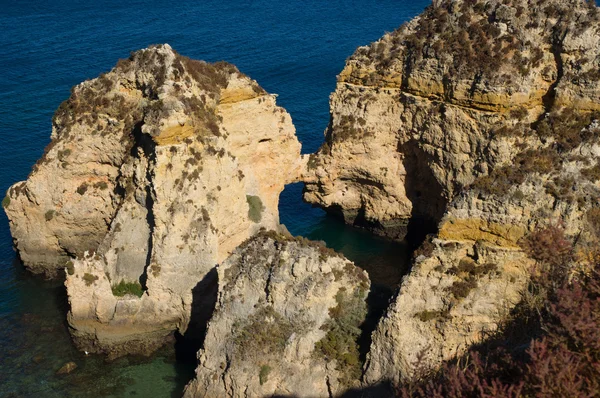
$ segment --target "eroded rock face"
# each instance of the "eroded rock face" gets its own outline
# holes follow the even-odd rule
[[[440,224],[440,229],[436,236],[426,241],[416,254],[413,269],[404,279],[399,294],[374,332],[366,366],[365,381],[372,384],[385,379],[400,383],[439,366],[444,362],[462,354],[472,345],[493,334],[508,316],[509,312],[521,299],[521,294],[527,285],[535,262],[521,248],[530,231],[558,223],[568,236],[577,238],[574,245],[575,262],[563,265],[577,269],[584,269],[593,263],[590,254],[599,237],[597,216],[599,209],[597,199],[600,192],[596,176],[590,181],[590,165],[600,157],[600,144],[582,144],[565,154],[558,169],[548,173],[527,173],[523,183],[513,185],[504,195],[486,191],[477,185],[453,201]],[[596,121],[588,128],[598,132],[598,125]],[[566,185],[559,189],[556,184],[565,181]]]
[[[303,239],[285,238],[272,233],[257,236],[243,245],[228,259],[217,267],[219,283],[218,298],[214,314],[209,323],[204,348],[198,353],[199,363],[195,380],[188,385],[184,397],[219,397],[270,396],[275,395],[309,397],[338,395],[357,381],[361,374],[357,342],[360,331],[359,327],[366,315],[366,298],[370,284],[366,273],[341,256],[324,247]]]
[[[105,238],[115,217],[143,220],[150,205],[163,206],[159,213],[171,208],[191,206],[184,197],[193,187],[210,193],[211,202],[225,196],[228,201],[239,200],[240,208],[248,208],[247,202],[257,209],[254,218],[260,221],[235,220],[217,233],[222,244],[233,234],[233,240],[244,241],[247,229],[276,225],[278,221],[277,201],[284,184],[296,179],[300,149],[289,114],[275,104],[275,97],[266,93],[258,84],[237,71],[234,66],[224,63],[212,65],[182,57],[166,45],[143,50],[122,61],[110,72],[73,88],[71,97],[60,106],[53,119],[52,141],[26,181],[18,183],[10,188],[3,203],[10,222],[11,231],[22,260],[29,269],[52,276],[72,257],[81,256],[86,251],[96,251]],[[225,186],[238,184],[245,187],[245,192],[233,198],[219,188],[219,178],[227,179]],[[131,230],[155,228],[147,225],[161,220],[136,224]],[[130,234],[124,239],[145,252],[142,242],[132,242]],[[220,259],[234,247],[224,244]],[[211,173],[206,182],[197,181],[202,173]],[[123,212],[130,215],[116,215],[121,206],[129,207]]]
[[[491,1],[436,1],[425,13],[372,45],[358,49],[339,76],[337,88],[331,97],[331,122],[326,132],[326,142],[308,163],[306,200],[343,216],[345,221],[393,238],[404,238],[409,220],[416,224],[425,220],[437,222],[437,232],[424,245],[410,274],[404,278],[398,295],[375,331],[365,370],[365,380],[368,384],[384,380],[399,382],[414,377],[417,371],[428,371],[458,355],[496,330],[527,284],[533,262],[523,251],[520,244],[534,229],[560,222],[568,236],[573,237],[580,267],[584,262],[597,230],[593,220],[598,213],[600,167],[598,163],[600,88],[598,69],[600,45],[598,8],[583,1],[550,1],[522,0],[509,2]]]
[[[180,56],[166,44],[138,51],[104,75],[76,86],[70,99],[63,104],[55,116],[52,143],[28,180],[10,188],[7,211],[16,245],[27,267],[50,274],[67,265],[66,285],[71,309],[68,318],[76,343],[89,352],[107,352],[112,355],[151,351],[175,330],[185,333],[192,318],[207,318],[215,299],[216,280],[209,272],[242,242],[262,228],[279,229],[278,197],[285,184],[296,181],[301,167],[300,148],[289,114],[275,104],[275,96],[266,93],[257,83],[227,63],[209,64]]]
[[[581,0],[565,1],[518,0],[507,5],[500,1],[439,1],[427,9],[425,13],[369,46],[359,48],[349,60],[338,78],[337,90],[331,95],[331,122],[326,131],[326,142],[309,162],[305,200],[342,216],[349,223],[364,227],[391,238],[403,239],[409,219],[440,221],[448,205],[463,188],[500,165],[510,164],[520,149],[509,132],[520,131],[543,118],[545,114],[567,107],[581,113],[599,110],[598,57],[600,53],[598,9]],[[541,145],[538,139],[522,140],[528,147]]]

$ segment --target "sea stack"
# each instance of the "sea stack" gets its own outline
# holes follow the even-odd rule
[[[209,322],[204,347],[198,354],[199,363],[195,379],[186,388],[185,397],[295,396],[308,397],[339,395],[351,387],[359,386],[362,360],[358,344],[362,332],[361,327],[367,313],[366,299],[370,286],[368,275],[342,256],[320,244],[301,238],[291,238],[271,232],[260,234],[240,246],[225,262],[218,266],[219,292],[214,314]]]
[[[28,179],[10,188],[6,208],[16,246],[26,266],[33,271],[53,275],[66,268],[66,284],[71,309],[68,318],[76,343],[88,352],[106,352],[114,356],[134,352],[149,353],[174,331],[186,332],[193,310],[210,316],[211,294],[217,288],[210,272],[242,242],[263,228],[279,230],[278,198],[285,185],[298,180],[301,167],[300,146],[288,113],[276,105],[275,96],[267,93],[255,82],[227,63],[210,64],[180,56],[166,44],[134,52],[109,72],[75,87],[70,98],[61,105],[53,120],[52,142]]]

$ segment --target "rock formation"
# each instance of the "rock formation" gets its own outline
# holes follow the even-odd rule
[[[331,97],[331,121],[326,131],[326,142],[309,161],[305,199],[343,217],[346,222],[401,240],[410,228],[431,220],[439,232],[425,243],[410,274],[404,279],[398,295],[374,334],[364,379],[370,384],[382,380],[398,381],[412,377],[417,369],[428,370],[459,354],[494,330],[521,296],[533,263],[520,248],[524,238],[538,227],[560,222],[569,236],[576,237],[576,250],[583,259],[597,220],[600,175],[597,112],[600,108],[600,29],[598,8],[584,1],[503,1],[436,1],[423,14],[369,46],[358,49],[339,76],[336,90]]]
[[[256,83],[227,63],[208,64],[183,58],[166,45],[141,50],[103,76],[76,86],[53,120],[52,141],[27,180],[11,187],[3,201],[17,249],[29,270],[51,276],[65,268],[73,337],[82,349],[114,355],[151,352],[174,332],[202,329],[216,304],[195,380],[186,388],[187,396],[335,395],[352,385],[359,373],[355,338],[364,314],[368,277],[348,261],[312,244],[270,233],[249,239],[262,229],[280,230],[276,201],[285,184],[305,180],[305,199],[357,226],[394,239],[403,239],[411,229],[433,224],[435,231],[416,252],[413,267],[374,333],[364,372],[364,382],[402,381],[432,369],[493,333],[520,298],[535,262],[524,249],[537,228],[558,224],[574,242],[576,266],[585,268],[592,242],[600,239],[600,71],[600,14],[594,5],[583,0],[436,0],[423,14],[369,46],[359,48],[339,76],[336,90],[331,97],[331,119],[322,148],[305,163],[288,114]]]
[[[71,258],[83,255],[84,251],[96,251],[105,239],[111,225],[152,217],[146,214],[153,201],[158,206],[189,207],[188,198],[177,198],[183,203],[172,203],[168,196],[193,189],[206,190],[209,200],[214,201],[220,196],[242,202],[239,209],[252,207],[255,221],[245,218],[233,220],[217,234],[222,242],[224,236],[231,235],[233,243],[247,238],[246,230],[278,224],[277,201],[284,184],[297,179],[300,146],[296,138],[289,114],[275,104],[275,96],[267,94],[258,84],[237,71],[235,67],[226,63],[208,64],[183,58],[166,45],[142,50],[123,60],[110,72],[73,88],[71,97],[60,106],[53,119],[52,141],[26,181],[15,184],[9,190],[3,204],[10,221],[11,232],[22,260],[31,271],[52,276]],[[235,179],[246,188],[244,195],[229,198],[219,185],[235,185]],[[132,238],[126,231],[114,233],[116,241]],[[143,220],[131,229],[155,228]],[[221,257],[236,246],[222,246]],[[131,243],[144,253],[143,241]],[[202,173],[210,173],[210,177],[198,178]],[[144,256],[134,255],[136,262]],[[203,161],[209,162],[203,171]]]
[[[359,328],[366,315],[366,296],[369,290],[369,280],[366,273],[341,256],[324,247],[303,239],[284,238],[273,233],[266,233],[253,238],[239,248],[223,263],[217,267],[219,283],[218,298],[214,314],[208,326],[204,348],[200,350],[196,379],[186,388],[185,397],[295,396],[299,397],[336,396],[358,381],[361,373],[357,340],[361,332]]]
[[[343,217],[346,222],[367,228],[386,236],[403,239],[410,219],[439,221],[452,200],[462,189],[499,166],[510,164],[520,150],[518,143],[536,148],[545,137],[532,137],[525,134],[526,127],[541,120],[546,113],[574,107],[580,112],[599,110],[598,57],[600,50],[597,37],[598,23],[597,9],[581,0],[555,1],[520,0],[511,2],[489,1],[437,1],[420,16],[369,46],[358,48],[338,77],[337,87],[330,100],[331,121],[326,131],[326,142],[309,162],[305,200]]]
[[[267,94],[258,84],[227,63],[209,64],[180,56],[166,44],[138,51],[109,72],[75,87],[69,100],[62,104],[54,117],[52,141],[27,181],[11,187],[5,201],[15,243],[26,266],[36,272],[51,274],[67,266],[66,284],[71,308],[68,319],[75,339],[79,346],[91,352],[101,351],[116,355],[126,352],[149,352],[175,330],[185,331],[195,310],[210,312],[216,282],[209,272],[242,242],[262,228],[279,229],[278,197],[285,184],[298,180],[301,167],[300,147],[289,114],[275,104],[275,95]]]

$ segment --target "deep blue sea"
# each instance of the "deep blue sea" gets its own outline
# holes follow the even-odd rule
[[[168,43],[181,54],[206,61],[227,60],[259,82],[267,91],[279,94],[278,103],[291,114],[305,153],[313,152],[322,144],[324,130],[329,120],[328,100],[345,60],[358,46],[368,44],[419,13],[429,4],[429,0],[289,0],[282,2],[260,0],[231,2],[210,0],[189,2],[131,1],[0,1],[0,197],[12,183],[25,179],[49,141],[52,115],[60,103],[68,97],[72,86],[109,70],[119,58],[127,58],[130,52],[157,43]],[[193,374],[194,364],[184,360],[170,346],[151,358],[125,358],[109,363],[102,358],[82,355],[72,347],[65,322],[66,304],[63,283],[43,281],[26,274],[14,253],[6,216],[0,211],[0,397],[178,397]],[[406,269],[407,250],[405,245],[383,241],[344,225],[301,201],[301,183],[286,188],[281,198],[281,220],[293,234],[326,241],[327,245],[342,252],[368,271],[381,296],[388,297]],[[75,361],[78,367],[72,374],[60,377],[54,374],[67,361]]]

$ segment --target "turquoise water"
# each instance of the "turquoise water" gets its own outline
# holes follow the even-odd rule
[[[0,0],[0,134],[0,191],[4,192],[11,184],[25,178],[49,141],[52,114],[74,85],[110,69],[118,59],[127,57],[129,52],[156,43],[169,43],[182,54],[207,61],[228,60],[254,78],[268,91],[279,94],[278,101],[292,116],[305,153],[313,152],[320,146],[328,119],[328,98],[346,58],[360,45],[368,44],[422,11],[429,1],[388,0],[376,1],[255,1],[221,2],[210,0],[199,2],[118,1],[82,2],[73,0],[16,2]],[[168,347],[151,359],[125,358],[111,363],[77,352],[71,345],[65,320],[66,300],[62,283],[40,281],[24,272],[15,256],[5,214],[0,211],[0,396],[29,397],[111,397],[159,397],[180,396],[183,387],[192,375],[194,363],[181,359],[190,357]],[[341,251],[369,272],[375,288],[375,312],[380,311],[406,269],[407,248],[400,244],[392,244],[348,227],[301,202],[301,184],[287,187],[281,198],[281,220],[293,234],[324,241],[331,247]],[[78,367],[72,374],[60,377],[54,374],[67,361],[75,361]]]

